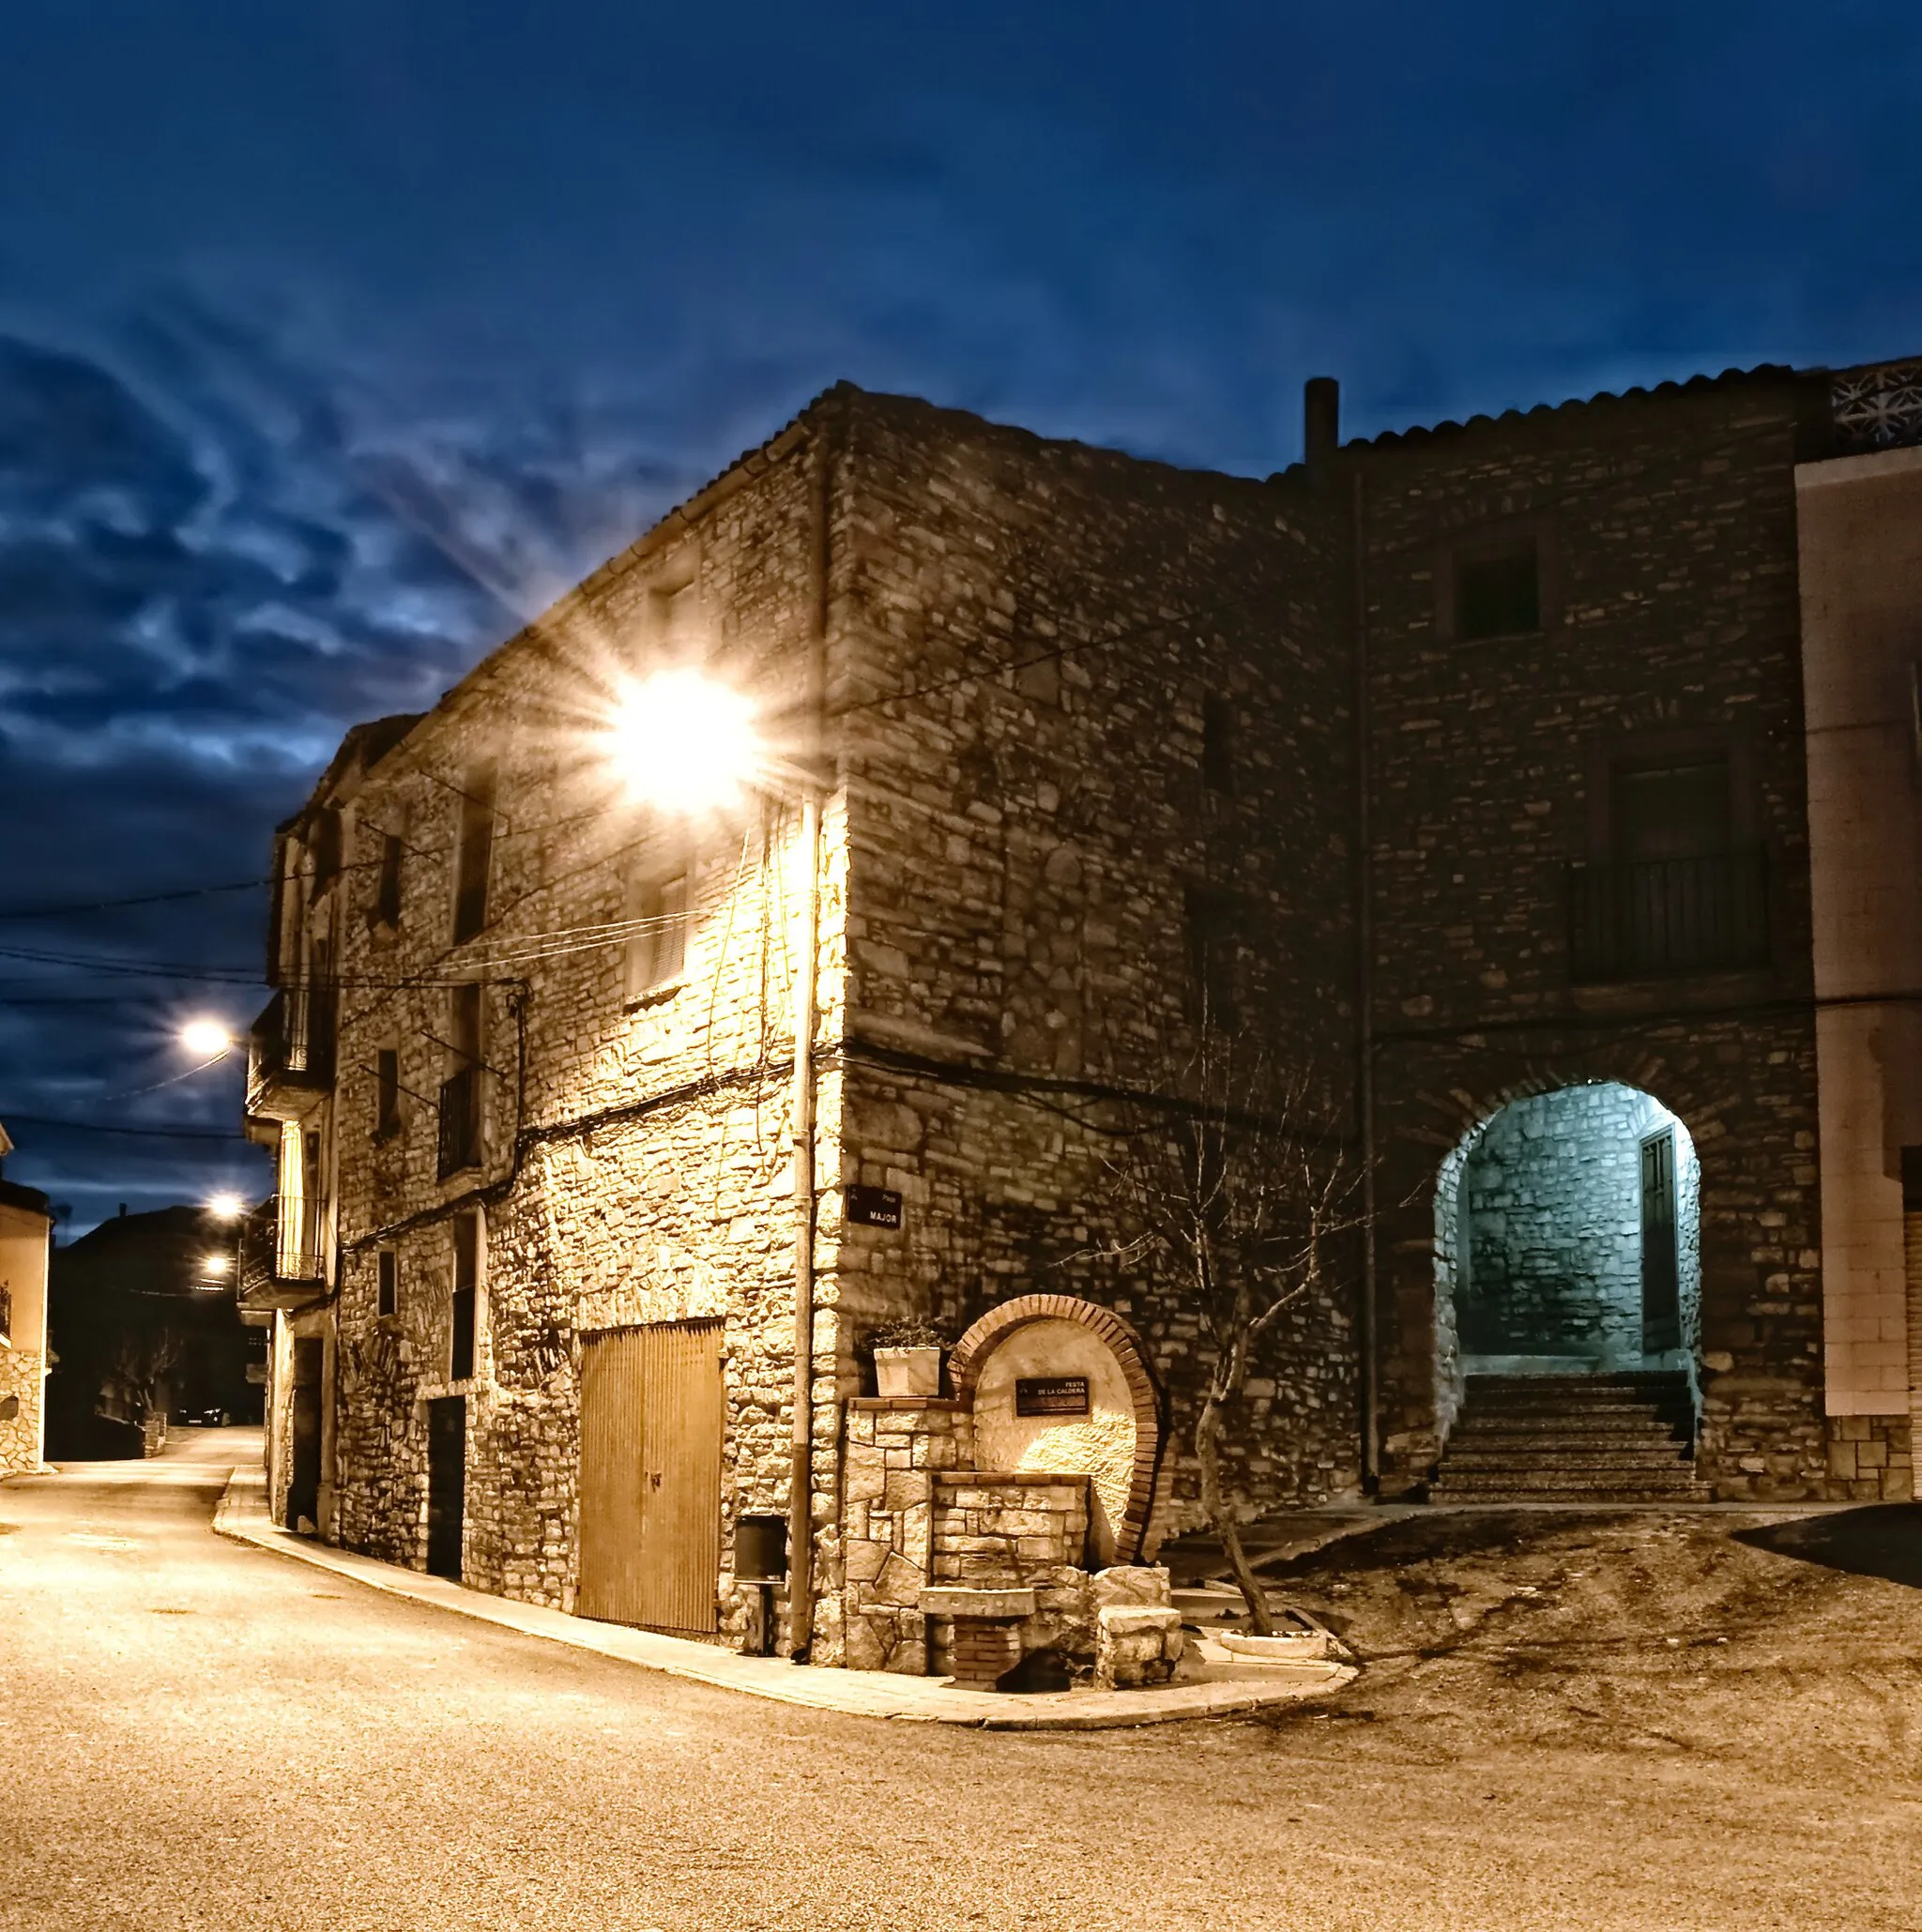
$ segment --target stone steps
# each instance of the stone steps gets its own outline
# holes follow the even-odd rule
[[[1681,1375],[1628,1373],[1606,1376],[1472,1376],[1468,1379],[1463,1408],[1429,1489],[1430,1501],[1688,1501],[1708,1499],[1708,1491],[1695,1480],[1692,1447],[1692,1403],[1686,1381]]]

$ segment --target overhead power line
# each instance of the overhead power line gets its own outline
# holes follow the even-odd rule
[[[8,1124],[76,1133],[193,1141],[245,1142],[248,1136],[238,1131],[170,1127],[144,1127],[73,1120],[15,1112],[9,1108],[3,1117]]]

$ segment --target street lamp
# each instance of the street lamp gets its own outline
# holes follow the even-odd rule
[[[205,1210],[212,1219],[221,1222],[232,1222],[239,1219],[245,1211],[245,1203],[239,1193],[221,1191],[210,1195],[204,1204]]]
[[[812,1060],[817,994],[821,786],[813,774],[774,757],[755,728],[753,707],[744,695],[693,670],[677,668],[626,685],[612,718],[610,759],[633,796],[665,810],[689,814],[726,803],[750,785],[799,793],[801,814],[800,852],[805,885],[799,896],[802,925],[795,983],[795,1042],[791,1104],[795,1237],[792,1425],[788,1534],[790,1650],[799,1658],[811,1639],[813,1338],[814,1311],[815,1084]]]
[[[225,1024],[212,1017],[198,1017],[185,1023],[178,1031],[178,1042],[184,1050],[201,1059],[209,1061],[223,1057],[235,1044],[234,1036]]]
[[[742,694],[690,670],[671,670],[626,684],[617,701],[610,729],[610,758],[633,797],[669,811],[687,812],[726,803],[757,776],[764,763],[762,747],[754,727],[752,707]]]

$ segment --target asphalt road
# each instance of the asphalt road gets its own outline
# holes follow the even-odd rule
[[[255,1454],[252,1431],[191,1434],[155,1465],[96,1465],[0,1488],[0,1926],[44,1928],[1138,1928],[1388,1929],[1922,1927],[1922,1794],[1913,1781],[1766,1775],[1747,1757],[1652,1751],[1643,1740],[1570,1749],[1351,1719],[1365,1715],[1366,1677],[1334,1712],[1094,1734],[980,1734],[816,1714],[689,1684],[393,1599],[212,1535],[207,1524],[229,1465]]]

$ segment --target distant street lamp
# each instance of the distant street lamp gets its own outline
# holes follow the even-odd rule
[[[204,1204],[204,1209],[215,1221],[228,1222],[238,1220],[246,1210],[246,1205],[242,1196],[236,1193],[222,1191],[210,1195]]]
[[[201,1265],[205,1271],[210,1275],[221,1275],[229,1272],[232,1267],[232,1257],[225,1254],[215,1253],[203,1255]]]

